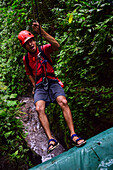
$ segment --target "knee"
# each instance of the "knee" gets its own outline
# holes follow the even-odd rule
[[[68,105],[68,103],[66,99],[63,99],[62,103],[64,104],[62,105],[66,105],[64,106]]]
[[[39,113],[37,114],[44,113],[45,107],[42,105],[38,105],[37,103],[36,107],[36,111]]]
[[[67,102],[66,98],[65,98],[61,100],[59,104],[61,107],[61,108],[64,107],[68,106],[68,102]]]

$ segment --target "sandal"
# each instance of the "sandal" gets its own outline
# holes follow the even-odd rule
[[[80,137],[76,134],[74,134],[71,136],[71,140],[74,145],[78,147],[80,147],[86,144],[86,142],[83,138]],[[75,136],[79,137],[76,141],[73,141],[73,139]],[[79,140],[84,140],[84,141],[79,144],[78,145],[78,141],[81,141]]]
[[[47,151],[48,154],[56,148],[59,144],[55,139],[50,139],[48,142],[48,146]],[[54,140],[55,144],[49,144],[52,140],[53,142]],[[52,146],[52,148],[49,147]],[[49,150],[49,148],[50,148],[50,149]]]

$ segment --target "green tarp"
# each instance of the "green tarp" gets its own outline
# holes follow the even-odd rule
[[[30,169],[31,170],[113,170],[113,128],[111,128],[107,130],[87,140],[87,144],[80,148],[74,147],[67,151],[51,159]]]

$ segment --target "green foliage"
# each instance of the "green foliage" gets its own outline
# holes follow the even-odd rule
[[[112,27],[113,15],[112,11],[113,6],[106,1],[99,1],[95,0],[89,1],[66,1],[61,0],[60,9],[56,8],[52,9],[52,12],[57,15],[59,23],[57,23],[57,28],[56,32],[60,33],[57,38],[61,46],[61,50],[56,59],[57,64],[55,65],[56,71],[57,76],[62,80],[65,86],[64,90],[66,91],[67,97],[73,116],[74,124],[77,132],[83,135],[88,138],[112,126],[113,117],[111,116],[113,112],[112,110],[113,106],[112,95],[113,97],[113,87],[112,89],[113,81],[113,60],[112,56],[113,52],[112,44],[113,40],[112,33]],[[62,113],[60,113],[59,118],[61,125],[63,131],[67,137],[66,142],[69,135],[66,130],[64,122]],[[105,122],[106,126],[102,124]]]
[[[6,3],[6,1],[1,2],[1,19],[0,23],[1,27],[0,40],[1,45],[0,49],[1,53],[0,58],[0,76],[2,80],[3,81],[7,83],[9,92],[24,93],[25,86],[26,82],[25,73],[22,59],[25,52],[21,47],[18,40],[18,35],[22,28],[23,29],[27,29],[29,22],[29,14],[31,10],[31,4],[28,0],[25,5],[22,0],[20,1],[10,1]],[[25,27],[23,28],[22,24],[25,24]],[[24,87],[23,89],[21,88]]]
[[[23,126],[22,122],[19,117],[19,111],[18,101],[16,100],[17,94],[7,94],[6,95],[5,90],[3,94],[4,84],[2,84],[2,88],[0,88],[0,91],[2,91],[0,94],[0,147],[1,153],[0,157],[1,159],[1,155],[5,160],[7,156],[7,159],[12,162],[10,163],[14,166],[14,165],[19,167],[20,166],[21,168],[21,164],[25,167],[31,167],[31,163],[30,163],[28,154],[29,150],[29,149],[26,144],[25,139],[26,136],[23,130]],[[15,169],[15,167],[11,167],[13,168],[11,169]]]
[[[64,88],[68,102],[72,112],[74,122],[77,132],[88,138],[111,126],[113,119],[112,115],[113,111],[113,103],[112,99],[113,93],[113,66],[113,51],[112,42],[113,44],[112,27],[113,16],[112,9],[113,7],[111,1],[103,0],[88,0],[84,1],[78,0],[67,0],[69,1],[60,0],[46,1],[38,0],[39,11],[39,15],[41,23],[46,31],[56,38],[59,42],[61,46],[60,51],[57,57],[53,57],[55,64],[56,75],[61,79],[65,86]],[[22,61],[22,56],[26,53],[19,44],[17,36],[20,31],[26,29],[30,31],[31,20],[32,18],[36,19],[36,13],[35,2],[25,1],[20,0],[19,3],[17,0],[13,1],[12,0],[8,1],[3,0],[0,4],[2,13],[0,22],[1,26],[0,40],[1,44],[0,51],[1,51],[0,60],[0,77],[2,82],[5,82],[8,87],[6,90],[10,93],[17,93],[21,94],[25,92],[28,87]],[[52,106],[48,109],[53,130],[58,129],[57,134],[59,133],[59,129],[54,127],[59,127],[64,133],[65,141],[69,147],[68,139],[69,135],[69,132],[64,120],[62,113],[59,107],[57,108]],[[2,112],[2,115],[6,116],[7,110],[9,113],[10,107],[16,107],[17,102],[8,97],[5,102],[6,110]],[[7,138],[13,135],[13,131],[10,129],[3,138]],[[18,155],[18,151],[16,149],[13,155]],[[5,88],[7,87],[3,86],[1,82],[0,87]],[[4,89],[0,90],[4,92]]]

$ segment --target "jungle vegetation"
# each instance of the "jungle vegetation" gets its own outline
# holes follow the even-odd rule
[[[59,52],[52,56],[54,63],[55,72],[58,77],[64,84],[64,88],[69,105],[72,112],[75,128],[76,126],[76,131],[87,139],[113,126],[113,45],[113,30],[112,26],[113,20],[113,2],[110,0],[88,0],[84,1],[80,0],[37,0],[40,22],[42,26],[46,31],[57,39],[60,44],[60,48]],[[28,30],[32,32],[31,24],[33,19],[37,20],[37,14],[35,2],[34,0],[29,1],[27,0],[2,0],[0,3],[1,14],[0,27],[0,74],[0,150],[1,152],[0,159],[3,163],[3,158],[7,160],[5,166],[9,162],[12,169],[20,169],[26,169],[32,167],[33,165],[29,158],[28,151],[29,150],[26,146],[25,139],[25,135],[23,131],[23,126],[20,120],[15,118],[19,115],[19,103],[16,97],[20,95],[22,96],[28,93],[29,89],[31,94],[32,87],[25,73],[22,59],[26,52],[20,45],[18,38],[18,33],[22,30]],[[70,144],[69,132],[62,113],[59,107],[53,104],[51,104],[47,109],[50,120],[51,129],[57,137],[63,140],[68,150],[71,147]],[[41,44],[40,38],[39,36],[37,45]],[[44,40],[43,43],[47,43]]]

